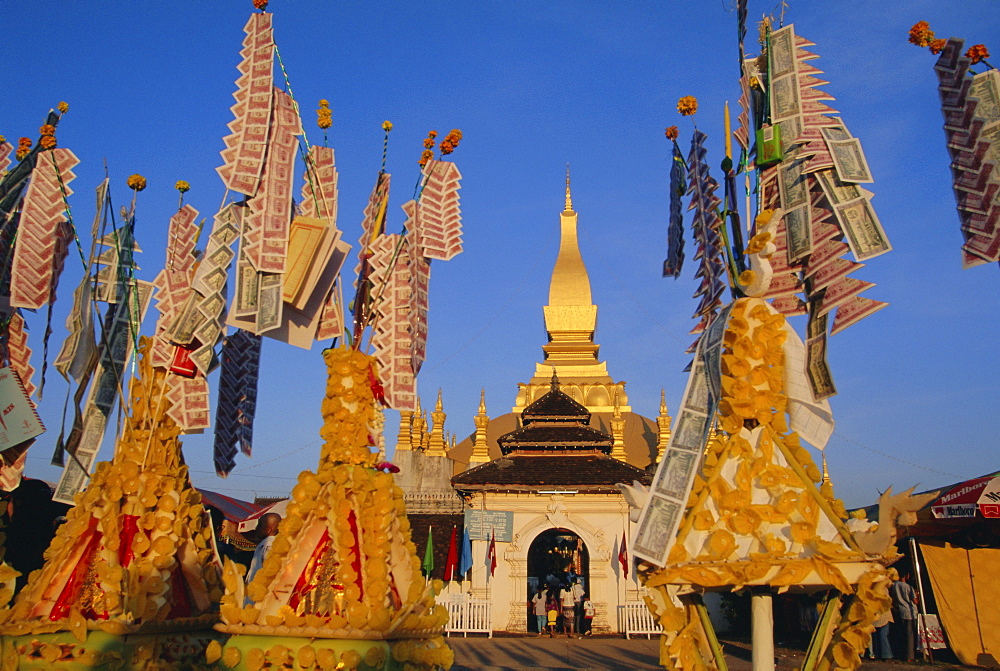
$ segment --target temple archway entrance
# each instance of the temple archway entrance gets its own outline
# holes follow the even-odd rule
[[[554,528],[541,533],[534,540],[528,550],[527,575],[528,631],[538,633],[539,629],[532,605],[532,599],[540,587],[544,589],[547,597],[553,597],[557,600],[561,588],[572,584],[575,579],[589,595],[590,588],[589,571],[589,552],[582,538],[571,530]]]

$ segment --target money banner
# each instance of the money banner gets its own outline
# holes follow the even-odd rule
[[[54,493],[52,500],[73,505],[73,497],[86,486],[90,471],[100,449],[114,403],[120,397],[120,391],[125,387],[123,377],[134,348],[131,345],[151,299],[153,284],[135,279],[126,292],[123,301],[117,305],[113,314],[109,314],[108,327],[104,330],[103,349],[83,411],[82,422],[77,438],[68,440],[67,451],[75,456],[68,461]]]
[[[39,153],[22,206],[10,274],[10,302],[11,307],[39,308],[48,303],[53,295],[58,279],[55,269],[61,266],[60,251],[64,257],[67,247],[59,241],[65,237],[62,233],[62,223],[66,218],[67,205],[64,199],[74,192],[67,185],[76,177],[72,170],[80,161],[65,147]]]
[[[666,565],[695,477],[701,466],[701,461],[721,395],[721,352],[724,333],[733,306],[731,302],[714,318],[698,343],[684,395],[676,417],[670,439],[655,473],[645,505],[640,513],[636,535],[633,542],[633,555],[659,566]]]

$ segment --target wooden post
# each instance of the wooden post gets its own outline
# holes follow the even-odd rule
[[[773,632],[773,613],[772,594],[770,590],[765,588],[753,591],[751,599],[752,649],[752,671],[774,671],[775,667]]]

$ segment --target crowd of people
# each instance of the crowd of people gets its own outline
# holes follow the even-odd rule
[[[530,603],[531,611],[535,616],[539,636],[547,635],[554,638],[559,632],[568,637],[581,637],[591,635],[591,626],[594,615],[594,607],[587,592],[576,577],[562,583],[538,588]]]

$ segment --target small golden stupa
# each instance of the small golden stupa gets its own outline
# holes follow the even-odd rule
[[[376,393],[381,392],[373,358],[354,349],[341,347],[324,351],[329,376],[322,406],[324,443],[317,472],[302,471],[271,550],[257,574],[246,588],[236,565],[228,561],[224,575],[225,592],[221,607],[222,623],[215,629],[233,636],[223,645],[214,642],[208,649],[208,661],[223,669],[397,669],[450,668],[454,655],[441,636],[448,612],[433,600],[441,585],[426,582],[420,573],[420,562],[411,539],[401,491],[392,474],[376,468],[379,455],[368,450],[381,430],[381,411],[376,408]]]

